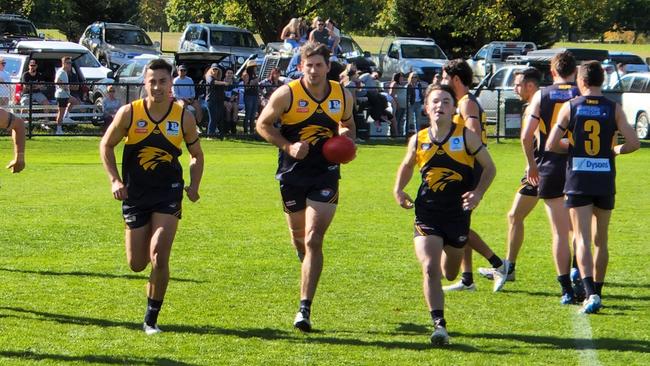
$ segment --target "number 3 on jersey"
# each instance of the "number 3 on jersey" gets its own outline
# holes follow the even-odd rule
[[[585,139],[585,151],[588,155],[593,156],[597,155],[600,151],[600,123],[596,120],[587,120],[584,124],[584,131],[589,134]]]

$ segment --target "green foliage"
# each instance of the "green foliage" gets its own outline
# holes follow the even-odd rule
[[[139,17],[138,22],[142,27],[149,30],[164,31],[168,29],[166,16],[161,16],[161,11],[166,7],[168,0],[140,0],[138,6],[138,13]]]

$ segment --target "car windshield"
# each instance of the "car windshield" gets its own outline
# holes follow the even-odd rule
[[[412,45],[404,44],[401,46],[402,50],[402,58],[414,58],[437,59],[444,59],[446,58],[444,54],[440,48],[436,45]]]
[[[644,64],[644,61],[639,56],[635,55],[611,55],[610,59],[614,62],[616,63],[631,64]]]
[[[339,45],[341,48],[343,53],[356,53],[359,55],[363,54],[363,52],[360,46],[353,40],[349,38],[342,37],[340,41]]]
[[[37,37],[37,33],[35,28],[31,23],[23,21],[9,20],[0,20],[0,36],[20,36]]]
[[[75,64],[79,67],[101,67],[101,65],[98,61],[92,54],[88,53],[84,53],[77,57],[73,57],[74,59]]]
[[[212,30],[210,38],[211,45],[216,46],[244,47],[251,48],[255,48],[259,47],[255,39],[252,34],[244,32],[224,31]]]
[[[146,33],[141,30],[123,29],[113,29],[107,28],[105,32],[105,38],[107,43],[111,44],[134,45],[138,45],[151,46],[152,42]]]

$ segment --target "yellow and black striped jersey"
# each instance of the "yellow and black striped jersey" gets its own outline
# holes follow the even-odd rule
[[[339,166],[327,161],[322,154],[322,145],[331,137],[338,135],[338,129],[346,108],[345,96],[343,88],[338,82],[328,81],[328,91],[322,100],[318,100],[312,96],[299,79],[289,83],[291,99],[290,107],[281,115],[281,125],[280,129],[282,136],[292,143],[300,141],[305,141],[309,143],[309,151],[306,157],[301,160],[295,159],[282,151],[279,152],[279,165],[276,176],[281,182],[299,185],[308,185],[319,180],[323,174],[334,174],[339,175]]]
[[[143,188],[178,188],[183,186],[182,168],[178,160],[182,152],[181,146],[184,140],[183,121],[184,108],[178,103],[171,103],[168,111],[164,117],[158,121],[151,118],[144,99],[140,99],[131,103],[132,116],[126,137],[122,163],[122,170],[123,180],[131,197],[131,192],[134,187],[139,191]]]
[[[480,135],[482,143],[487,146],[487,116],[477,97],[470,93],[467,93],[458,100],[459,106],[463,101],[467,99],[474,102],[478,106],[479,112],[479,116],[466,116],[469,117],[474,117],[478,119],[480,123],[481,129]],[[454,122],[461,125],[461,126],[465,126],[465,119],[457,112],[453,119]]]

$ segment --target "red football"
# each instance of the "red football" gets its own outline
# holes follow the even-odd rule
[[[353,141],[348,137],[340,135],[341,136],[335,136],[327,140],[323,146],[322,152],[325,158],[332,163],[340,163],[344,164],[353,160],[356,156],[356,147]]]

